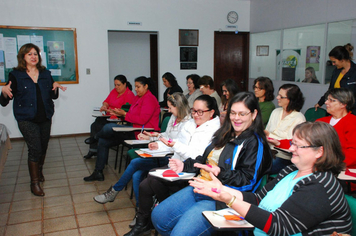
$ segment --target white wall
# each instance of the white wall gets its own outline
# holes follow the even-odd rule
[[[114,84],[113,80],[116,75],[121,74],[125,75],[128,80],[132,85],[134,90],[134,79],[140,76],[150,77],[150,33],[140,32],[108,32],[109,62],[109,81],[110,89],[114,89]]]
[[[79,84],[67,85],[67,91],[60,94],[60,98],[55,102],[56,112],[53,118],[52,135],[83,133],[89,132],[89,127],[93,120],[91,116],[93,106],[98,106],[109,92],[109,85],[108,80],[112,79],[109,74],[108,35],[108,30],[133,31],[157,31],[159,36],[159,75],[169,70],[176,76],[181,86],[185,88],[185,76],[192,73],[213,75],[213,54],[214,32],[220,29],[224,31],[227,23],[226,16],[229,11],[234,10],[239,12],[238,31],[250,31],[250,0],[181,0],[177,1],[155,0],[146,1],[142,0],[88,0],[84,1],[76,0],[60,0],[56,1],[38,0],[29,1],[17,0],[1,0],[0,5],[0,25],[50,27],[73,27],[77,29],[78,62],[79,74]],[[178,29],[199,29],[198,70],[180,71],[179,63]],[[12,113],[12,103],[6,107],[0,109],[0,122],[4,124],[9,128],[11,137],[21,137]],[[128,26],[127,21],[142,22],[142,26]],[[161,97],[165,89],[159,83],[159,93]],[[85,75],[86,67],[91,69],[91,75]]]

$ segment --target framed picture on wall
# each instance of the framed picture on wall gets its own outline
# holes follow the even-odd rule
[[[179,46],[198,46],[199,40],[199,30],[183,29],[179,29]]]
[[[260,45],[262,46],[257,46],[256,51],[256,56],[268,56],[269,54],[269,46],[265,45]]]

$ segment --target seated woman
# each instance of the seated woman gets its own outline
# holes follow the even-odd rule
[[[338,136],[332,126],[323,122],[306,122],[296,126],[293,131],[293,137],[290,150],[293,154],[292,161],[294,165],[286,167],[277,177],[265,185],[263,189],[256,193],[242,192],[225,186],[212,174],[213,181],[207,181],[197,178],[189,183],[197,193],[211,197],[219,202],[223,202],[236,211],[250,223],[255,226],[254,235],[330,235],[335,231],[341,233],[350,233],[352,226],[350,210],[341,187],[336,177],[344,167],[344,157]]]
[[[200,89],[200,90],[204,95],[208,95],[215,98],[216,100],[217,106],[220,107],[221,105],[221,99],[219,95],[214,88],[214,82],[212,78],[210,76],[204,75],[204,76],[200,78],[198,82]]]
[[[258,77],[258,78],[254,80],[253,90],[254,90],[255,95],[258,99],[262,117],[263,126],[266,127],[267,124],[269,120],[271,114],[275,107],[274,103],[272,102],[274,99],[274,87],[272,81],[267,77]]]
[[[164,93],[163,98],[164,100],[160,102],[159,103],[160,107],[167,107],[167,97],[176,92],[178,92],[182,93],[183,91],[181,87],[179,86],[175,77],[172,73],[168,72],[166,72],[162,77],[163,83],[166,88],[167,88]]]
[[[168,164],[168,159],[164,158],[159,158],[158,160],[150,158],[134,158],[130,163],[121,177],[117,183],[113,186],[112,186],[104,193],[93,198],[95,201],[102,204],[109,202],[113,202],[118,194],[129,182],[132,177],[133,181],[133,187],[136,199],[136,207],[139,207],[139,203],[138,199],[139,193],[139,185],[142,180],[147,174],[149,170],[156,167],[163,166]],[[174,93],[168,97],[167,103],[168,105],[168,111],[172,113],[167,128],[166,132],[159,134],[161,138],[162,137],[173,140],[177,140],[178,135],[181,131],[184,126],[190,119],[190,109],[188,105],[188,101],[182,93]],[[163,151],[167,147],[159,141],[155,142],[151,142],[149,145],[149,149],[159,149]],[[139,138],[150,139],[151,134],[147,133],[147,135],[139,134]],[[158,133],[153,133],[154,136],[158,135]]]
[[[220,116],[220,121],[222,125],[226,116],[227,110],[227,109],[229,102],[239,91],[239,89],[235,81],[231,79],[227,79],[221,83],[221,89],[223,96],[222,94],[221,101],[221,105],[219,106]]]
[[[183,92],[183,93],[186,97],[188,99],[189,107],[192,108],[194,103],[195,99],[201,95],[202,95],[202,93],[199,89],[198,80],[199,82],[200,76],[196,74],[191,74],[186,77],[187,82],[186,82],[188,89]]]
[[[228,108],[226,118],[222,126],[215,134],[211,145],[206,148],[203,156],[198,156],[195,160],[190,158],[184,162],[177,160],[170,160],[170,165],[171,169],[177,172],[196,172],[200,170],[199,178],[207,180],[211,180],[209,173],[214,173],[223,184],[242,191],[250,191],[254,190],[258,187],[260,179],[269,171],[272,161],[272,156],[263,129],[258,103],[256,97],[250,92],[240,92],[232,98]],[[212,229],[201,213],[206,210],[214,210],[221,208],[221,204],[217,203],[213,199],[194,193],[192,187],[188,186],[160,203],[152,212],[152,221],[155,227],[161,235],[199,235],[212,233]]]
[[[308,83],[319,83],[315,74],[315,69],[312,67],[307,67],[305,70],[305,79],[301,82]]]
[[[159,130],[158,126],[159,122],[160,107],[156,98],[151,92],[154,88],[152,79],[141,76],[135,79],[135,90],[137,94],[137,98],[136,102],[132,104],[128,112],[121,109],[115,109],[113,110],[118,116],[125,117],[125,121],[132,123],[132,127],[136,127],[154,128],[155,130]],[[120,126],[115,123],[107,123],[95,137],[98,141],[98,153],[94,172],[89,176],[84,178],[84,181],[96,181],[94,180],[103,181],[104,179],[103,170],[109,154],[109,148],[126,139],[135,139],[135,133],[133,132],[125,133],[113,131],[113,127]]]
[[[127,103],[131,104],[136,100],[135,96],[132,91],[132,85],[127,80],[124,75],[117,75],[114,79],[115,88],[112,90],[108,96],[104,101],[100,109],[100,112],[105,112],[110,115],[111,109],[120,108]],[[89,150],[88,154],[84,156],[85,160],[97,155],[97,140],[94,139],[94,137],[104,126],[107,122],[108,124],[107,117],[97,117],[91,125],[90,132],[90,137],[85,140],[85,143],[90,144]]]
[[[304,98],[302,93],[297,85],[291,84],[285,84],[280,87],[277,97],[278,103],[280,107],[273,110],[267,125],[265,131],[267,137],[267,141],[273,146],[278,146],[279,140],[292,139],[292,132],[294,127],[299,124],[305,121],[305,117],[300,111],[304,103]],[[274,160],[270,174],[276,174],[282,169],[286,166],[291,164],[290,160],[291,156],[282,152],[278,152]]]
[[[187,122],[178,136],[177,141],[169,142],[165,139],[161,139],[161,141],[174,150],[174,156],[170,159],[175,159],[183,161],[190,157],[195,157],[203,154],[205,148],[210,143],[214,133],[220,128],[219,113],[215,99],[207,95],[200,95],[195,101],[191,110],[191,112],[193,119]],[[183,181],[173,182],[160,182],[161,179],[155,178],[149,175],[146,179],[142,181],[139,187],[139,198],[140,206],[137,215],[136,224],[130,232],[124,235],[127,236],[139,235],[149,230],[150,230],[150,214],[153,203],[153,196],[156,195],[158,200],[162,201],[169,196],[169,192],[175,192],[188,185],[187,182]]]

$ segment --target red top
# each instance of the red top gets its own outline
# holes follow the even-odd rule
[[[108,96],[104,101],[105,102],[109,104],[109,108],[115,109],[113,108],[121,108],[122,106],[123,105],[127,103],[131,104],[135,102],[136,98],[133,92],[127,87],[125,91],[122,95],[118,97],[119,93],[115,90],[117,89],[113,89]]]
[[[141,97],[136,96],[137,100],[131,105],[130,110],[126,113],[125,120],[132,123],[134,128],[135,127],[142,127],[144,125],[145,128],[153,128],[157,131],[159,131],[160,130],[159,125],[159,121],[160,107],[158,102],[155,96],[149,91],[148,91]]]
[[[339,122],[333,126],[335,129],[339,137],[343,152],[344,152],[345,158],[344,162],[345,162],[347,167],[350,168],[356,168],[356,116],[350,113],[346,115],[346,116],[339,120]],[[324,117],[316,120],[322,122],[329,123],[332,117],[328,116],[329,117]]]

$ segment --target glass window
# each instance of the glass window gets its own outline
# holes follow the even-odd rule
[[[261,33],[251,34],[250,39],[250,51],[251,55],[250,66],[250,74],[249,72],[251,78],[256,78],[260,76],[264,76],[269,77],[271,80],[275,80],[277,78],[276,73],[276,49],[280,50],[281,32],[279,29],[278,31],[274,31]]]
[[[331,83],[330,82],[332,73],[335,68],[331,63],[328,56],[329,53],[334,47],[339,46],[343,46],[349,43],[351,43],[351,45],[355,46],[356,40],[356,20],[350,20],[348,21],[344,21],[329,23],[328,25],[327,42],[325,62],[325,84]]]
[[[279,71],[282,67],[282,72],[277,71],[277,75],[281,75],[283,81],[304,82],[319,83],[319,81],[322,77],[323,65],[319,62],[321,62],[320,58],[324,58],[323,48],[325,49],[324,43],[325,33],[325,23],[320,25],[316,25],[289,29],[284,30],[283,35],[283,52],[277,51],[278,55],[277,59],[279,63],[277,68]]]

